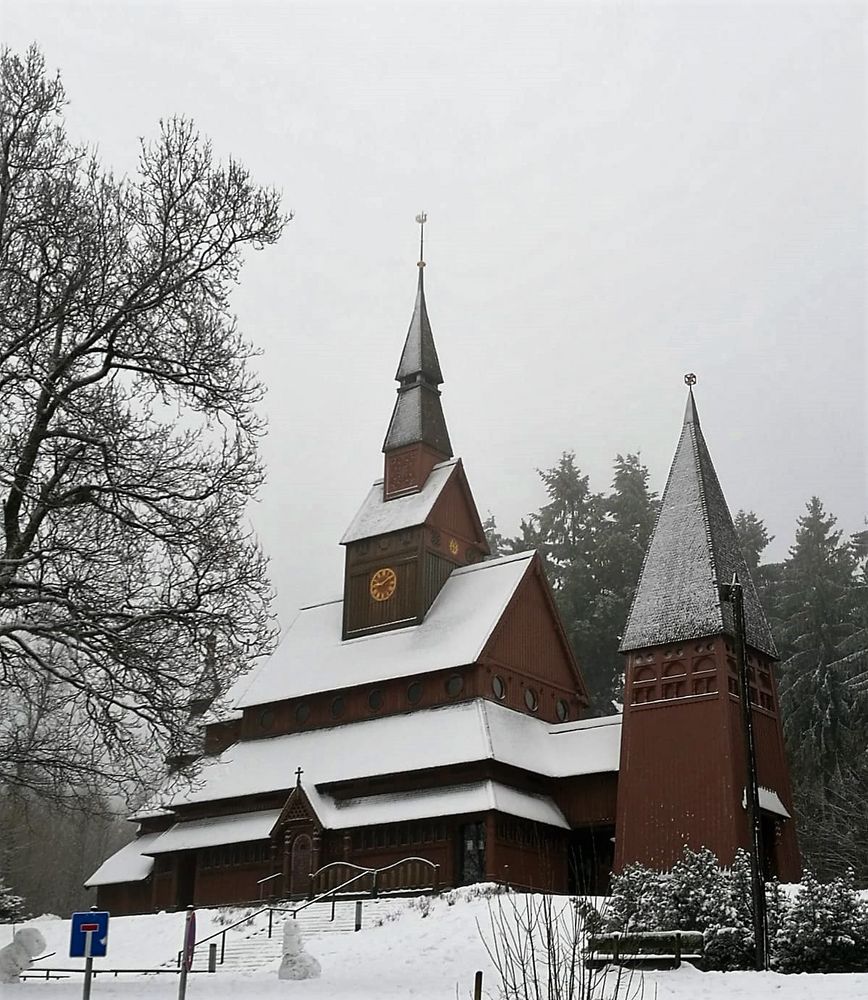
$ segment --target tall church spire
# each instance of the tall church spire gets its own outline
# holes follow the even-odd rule
[[[424,268],[422,236],[420,234],[420,252],[418,284],[414,310],[396,374],[399,385],[397,398],[383,447],[385,455],[385,475],[384,494],[388,498],[421,489],[433,465],[452,457],[453,453],[441,404],[439,387],[443,378],[428,316],[424,286]],[[416,217],[423,234],[426,217],[423,213]]]
[[[622,652],[722,633],[733,634],[731,607],[720,602],[716,583],[727,583],[736,572],[743,584],[748,645],[775,658],[775,644],[737,540],[736,532],[701,429],[692,388],[696,376],[685,376],[689,389],[681,435],[662,499],[661,506],[621,645]]]

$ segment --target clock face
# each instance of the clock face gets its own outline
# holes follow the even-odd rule
[[[382,602],[391,598],[396,590],[397,582],[397,578],[394,570],[390,568],[386,567],[374,572],[370,579],[369,590],[372,597],[375,601]]]

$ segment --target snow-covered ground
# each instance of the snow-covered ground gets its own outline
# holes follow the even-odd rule
[[[241,1000],[276,997],[327,998],[331,1000],[389,1000],[403,996],[422,1000],[449,1000],[470,998],[476,969],[484,972],[484,996],[498,997],[497,978],[479,933],[489,928],[488,901],[464,895],[451,907],[443,898],[433,902],[426,917],[417,901],[383,902],[378,908],[380,926],[370,926],[358,933],[328,933],[308,936],[306,947],[322,963],[322,978],[304,982],[279,982],[274,961],[269,969],[251,974],[203,973],[191,975],[187,997]],[[651,973],[645,975],[644,997],[662,1000],[751,1000],[772,997],[779,1000],[862,1000],[868,996],[868,974],[843,976],[757,974],[753,973],[701,973],[685,965],[679,971]],[[107,968],[153,967],[172,958],[181,943],[183,914],[161,914],[147,917],[112,918]],[[177,976],[163,975],[156,977],[97,977],[94,982],[92,1000],[157,1000],[177,997]],[[32,980],[0,988],[0,997],[69,1000],[81,996],[81,976],[50,982]],[[70,966],[76,964],[66,958],[70,922],[54,918],[31,922],[40,928],[57,954],[45,964]],[[218,926],[215,911],[200,911],[198,918],[199,937]],[[10,940],[11,927],[0,927],[0,945]]]

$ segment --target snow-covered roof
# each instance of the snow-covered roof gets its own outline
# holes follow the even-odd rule
[[[702,432],[691,392],[688,399],[683,427],[620,648],[626,651],[734,631],[731,605],[719,599],[717,584],[729,583],[736,571],[743,586],[747,640],[750,645],[772,656],[777,656],[771,632],[740,548],[734,526]]]
[[[143,853],[159,838],[160,834],[146,834],[137,838],[110,856],[83,884],[87,887],[92,887],[125,882],[142,881],[149,876],[153,868],[154,860]]]
[[[417,526],[425,522],[460,459],[454,458],[435,465],[420,491],[384,501],[384,479],[379,479],[374,482],[366,498],[341,540],[341,544],[347,544],[351,542]]]
[[[554,777],[617,771],[620,748],[620,716],[555,725],[495,703],[481,699],[393,716],[363,720],[336,727],[239,742],[204,764],[195,788],[160,801],[175,806],[288,790],[297,767],[303,769],[305,789],[337,782],[477,761],[494,760],[532,772]]]
[[[186,850],[267,839],[280,814],[279,809],[222,816],[177,823],[168,830],[158,835],[146,849],[146,854],[155,855],[175,851]]]
[[[566,829],[570,827],[561,811],[550,797],[532,794],[492,781],[482,781],[468,784],[377,795],[346,800],[336,800],[329,796],[322,796],[317,813],[328,828],[341,829],[495,810],[510,815]]]
[[[238,682],[230,694],[240,708],[327,691],[470,664],[477,660],[535,555],[530,551],[455,569],[440,591],[422,623],[402,629],[342,641],[342,600],[303,609],[283,638],[275,653],[251,675]]]
[[[564,829],[570,828],[562,812],[550,797],[533,794],[496,782],[488,780],[468,784],[383,794],[340,801],[320,792],[306,782],[304,789],[319,818],[327,828],[336,830],[492,811]],[[164,833],[141,836],[106,860],[84,885],[93,886],[141,880],[150,875],[154,862],[153,856],[174,851],[197,849],[268,839],[280,814],[276,809],[180,822]]]

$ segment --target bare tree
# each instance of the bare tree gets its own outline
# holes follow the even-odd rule
[[[644,979],[640,970],[594,962],[597,957],[591,947],[590,923],[599,923],[591,902],[577,898],[535,894],[518,895],[507,891],[489,900],[489,929],[485,931],[479,927],[484,946],[494,967],[499,1000],[641,1000],[644,996]]]
[[[238,162],[220,165],[187,120],[163,121],[158,138],[141,144],[137,176],[118,179],[102,168],[93,154],[67,140],[62,117],[65,98],[60,78],[46,75],[43,58],[33,47],[22,58],[4,49],[0,59],[0,489],[3,501],[0,567],[0,783],[58,793],[87,782],[140,776],[169,758],[184,759],[195,720],[189,706],[207,659],[222,688],[274,642],[264,559],[247,525],[245,510],[263,480],[256,442],[264,429],[254,409],[263,391],[248,367],[253,350],[238,330],[227,303],[246,251],[276,242],[286,222],[275,191],[256,187]]]

